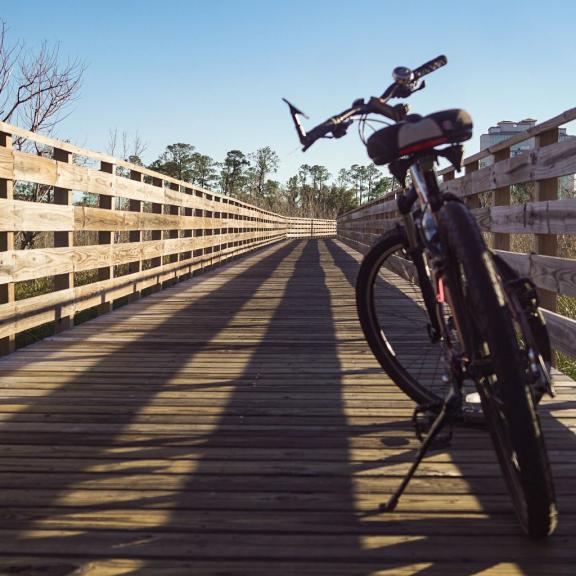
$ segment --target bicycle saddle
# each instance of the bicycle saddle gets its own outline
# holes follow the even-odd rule
[[[471,138],[473,125],[470,115],[462,109],[450,109],[425,116],[413,115],[408,116],[401,122],[377,131],[370,136],[367,142],[367,152],[376,165],[388,164],[400,157],[435,147],[442,144],[462,142]]]

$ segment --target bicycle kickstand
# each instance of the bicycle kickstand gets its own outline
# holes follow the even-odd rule
[[[394,511],[400,498],[404,492],[419,465],[423,459],[432,443],[437,435],[447,423],[451,414],[448,403],[444,403],[441,410],[438,414],[428,432],[419,449],[415,459],[406,475],[397,489],[387,502],[380,505],[380,511],[385,512],[390,512]]]

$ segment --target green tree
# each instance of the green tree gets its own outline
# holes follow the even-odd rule
[[[393,190],[394,179],[391,177],[382,176],[376,183],[369,193],[367,200],[370,201],[378,199],[391,193]]]
[[[177,179],[187,182],[192,182],[194,170],[194,159],[193,159],[195,147],[189,144],[183,143],[176,143],[167,146],[166,149],[159,158],[150,164],[149,168],[157,171]]]
[[[247,170],[249,162],[245,154],[238,150],[230,150],[227,154],[220,166],[220,186],[222,193],[231,196],[236,196],[240,195],[247,180]]]
[[[363,203],[363,196],[366,189],[366,171],[365,167],[357,164],[353,164],[348,171],[348,176],[351,183],[355,192],[357,200],[359,205]]]
[[[373,163],[363,167],[364,169],[364,175],[366,186],[366,201],[370,201],[375,199],[374,191],[382,175]]]
[[[218,169],[218,164],[209,156],[196,152],[192,153],[191,182],[192,183],[204,188],[209,188],[216,183],[218,176],[217,167]]]
[[[349,187],[340,185],[337,182],[331,185],[330,196],[330,216],[328,217],[334,218],[357,207],[358,203],[353,189]]]
[[[278,170],[279,160],[278,155],[268,146],[260,148],[250,155],[250,159],[252,163],[250,170],[250,175],[251,185],[249,191],[250,195],[255,195],[261,198],[265,197],[266,187],[266,182],[269,175],[274,173]]]
[[[298,205],[300,194],[300,187],[299,180],[297,174],[288,180],[284,190],[288,212],[287,211],[287,215],[296,215],[298,212]]]

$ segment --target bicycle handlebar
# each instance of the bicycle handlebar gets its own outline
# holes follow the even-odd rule
[[[415,81],[426,75],[430,73],[447,64],[447,59],[445,55],[440,55],[417,68],[413,70],[413,75]]]
[[[447,58],[443,54],[413,70],[402,67],[395,69],[393,74],[395,81],[391,84],[380,98],[373,97],[365,104],[363,98],[355,101],[351,107],[319,124],[307,133],[301,124],[298,116],[306,116],[286,99],[282,98],[288,105],[304,152],[320,138],[326,137],[331,133],[333,138],[339,138],[345,135],[348,127],[353,123],[354,116],[366,115],[371,113],[382,115],[397,122],[406,116],[408,109],[407,105],[401,104],[390,106],[387,102],[392,98],[406,98],[416,91],[424,88],[425,83],[419,79],[441,67],[447,63]]]

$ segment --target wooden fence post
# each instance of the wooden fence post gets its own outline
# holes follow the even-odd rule
[[[136,230],[130,230],[129,235],[129,242],[134,243],[141,243],[142,239],[142,233],[140,229]],[[138,213],[142,213],[142,201],[130,199],[129,202],[129,211]],[[129,274],[136,274],[142,270],[142,261],[139,257],[139,260],[129,263]],[[139,172],[134,170],[130,170],[130,180],[137,182],[142,182],[142,174]],[[137,283],[134,288],[134,292],[130,294],[128,300],[131,302],[137,300],[141,297],[141,292],[137,288]]]
[[[54,276],[54,289],[57,291],[62,290],[73,289],[75,284],[74,271]],[[74,244],[73,239],[74,233],[70,231],[54,232],[54,248],[72,248]],[[54,203],[60,205],[72,205],[72,190],[58,187],[54,187]],[[61,315],[55,322],[55,330],[57,333],[70,328],[73,326],[74,312],[65,316]],[[70,163],[72,159],[72,154],[66,150],[54,148],[53,159],[59,162],[66,163]]]
[[[115,203],[115,196],[103,195],[102,193],[99,197],[99,208],[113,211],[116,208]],[[114,231],[98,231],[98,245],[108,245],[112,246],[114,243]],[[99,281],[112,280],[114,276],[114,266],[110,265],[98,269],[98,275]],[[115,175],[115,165],[107,162],[100,162],[100,171],[109,174]],[[113,310],[113,302],[111,301],[103,302],[98,306],[98,314],[104,314]]]
[[[162,229],[156,229],[151,231],[151,241],[158,241],[162,240]],[[162,264],[162,256],[151,258],[151,268],[160,267]],[[158,203],[152,203],[152,213],[157,214],[162,214],[162,204]],[[161,188],[163,187],[163,181],[159,178],[152,178],[152,185]],[[159,285],[156,286],[159,288]]]
[[[184,218],[181,220],[184,222],[188,222],[188,218],[193,216],[193,208],[189,207],[183,207],[183,214]],[[188,239],[193,237],[193,229],[187,224],[184,228],[182,237]],[[180,259],[184,261],[190,261],[193,256],[193,252],[191,250],[187,250],[180,254]],[[189,188],[185,188],[184,193],[189,196],[193,196],[193,191]],[[192,272],[192,264],[193,263],[189,262],[188,267],[188,271],[187,275],[190,275]]]
[[[0,304],[13,303],[15,300],[15,286],[13,282],[0,284]],[[5,232],[0,232],[0,252],[13,251],[15,234],[12,230]],[[0,178],[0,199],[13,200],[13,179],[4,178]],[[12,334],[0,339],[0,354],[5,355],[14,351],[15,347],[15,336]],[[0,146],[8,150],[12,150],[12,135],[4,132],[0,132]]]
[[[506,186],[495,189],[493,193],[494,202],[494,206],[509,206],[511,202],[510,195],[510,186]],[[506,233],[493,233],[493,246],[495,250],[499,250],[510,251],[510,235]],[[499,151],[494,154],[494,163],[510,158],[510,147]]]
[[[535,182],[534,201],[549,201],[558,199],[558,178],[551,178]],[[544,255],[556,256],[558,251],[558,245],[557,236],[552,234],[536,234],[536,253]],[[539,135],[536,139],[536,147],[541,148],[558,142],[559,130],[555,127]],[[557,295],[553,292],[547,290],[539,289],[540,306],[552,311],[556,311],[557,301]]]
[[[170,215],[175,216],[180,216],[180,208],[175,205],[169,205],[168,210]],[[168,231],[168,239],[175,239],[179,238],[179,229],[172,229]],[[169,255],[169,262],[172,263],[177,262],[179,258],[179,253]],[[171,190],[180,191],[180,186],[176,184],[171,183],[170,186]]]
[[[474,194],[466,198],[466,203],[469,209],[472,210],[482,207],[481,206],[479,194]],[[469,163],[465,167],[465,176],[476,171],[479,169],[479,161],[478,160]]]

